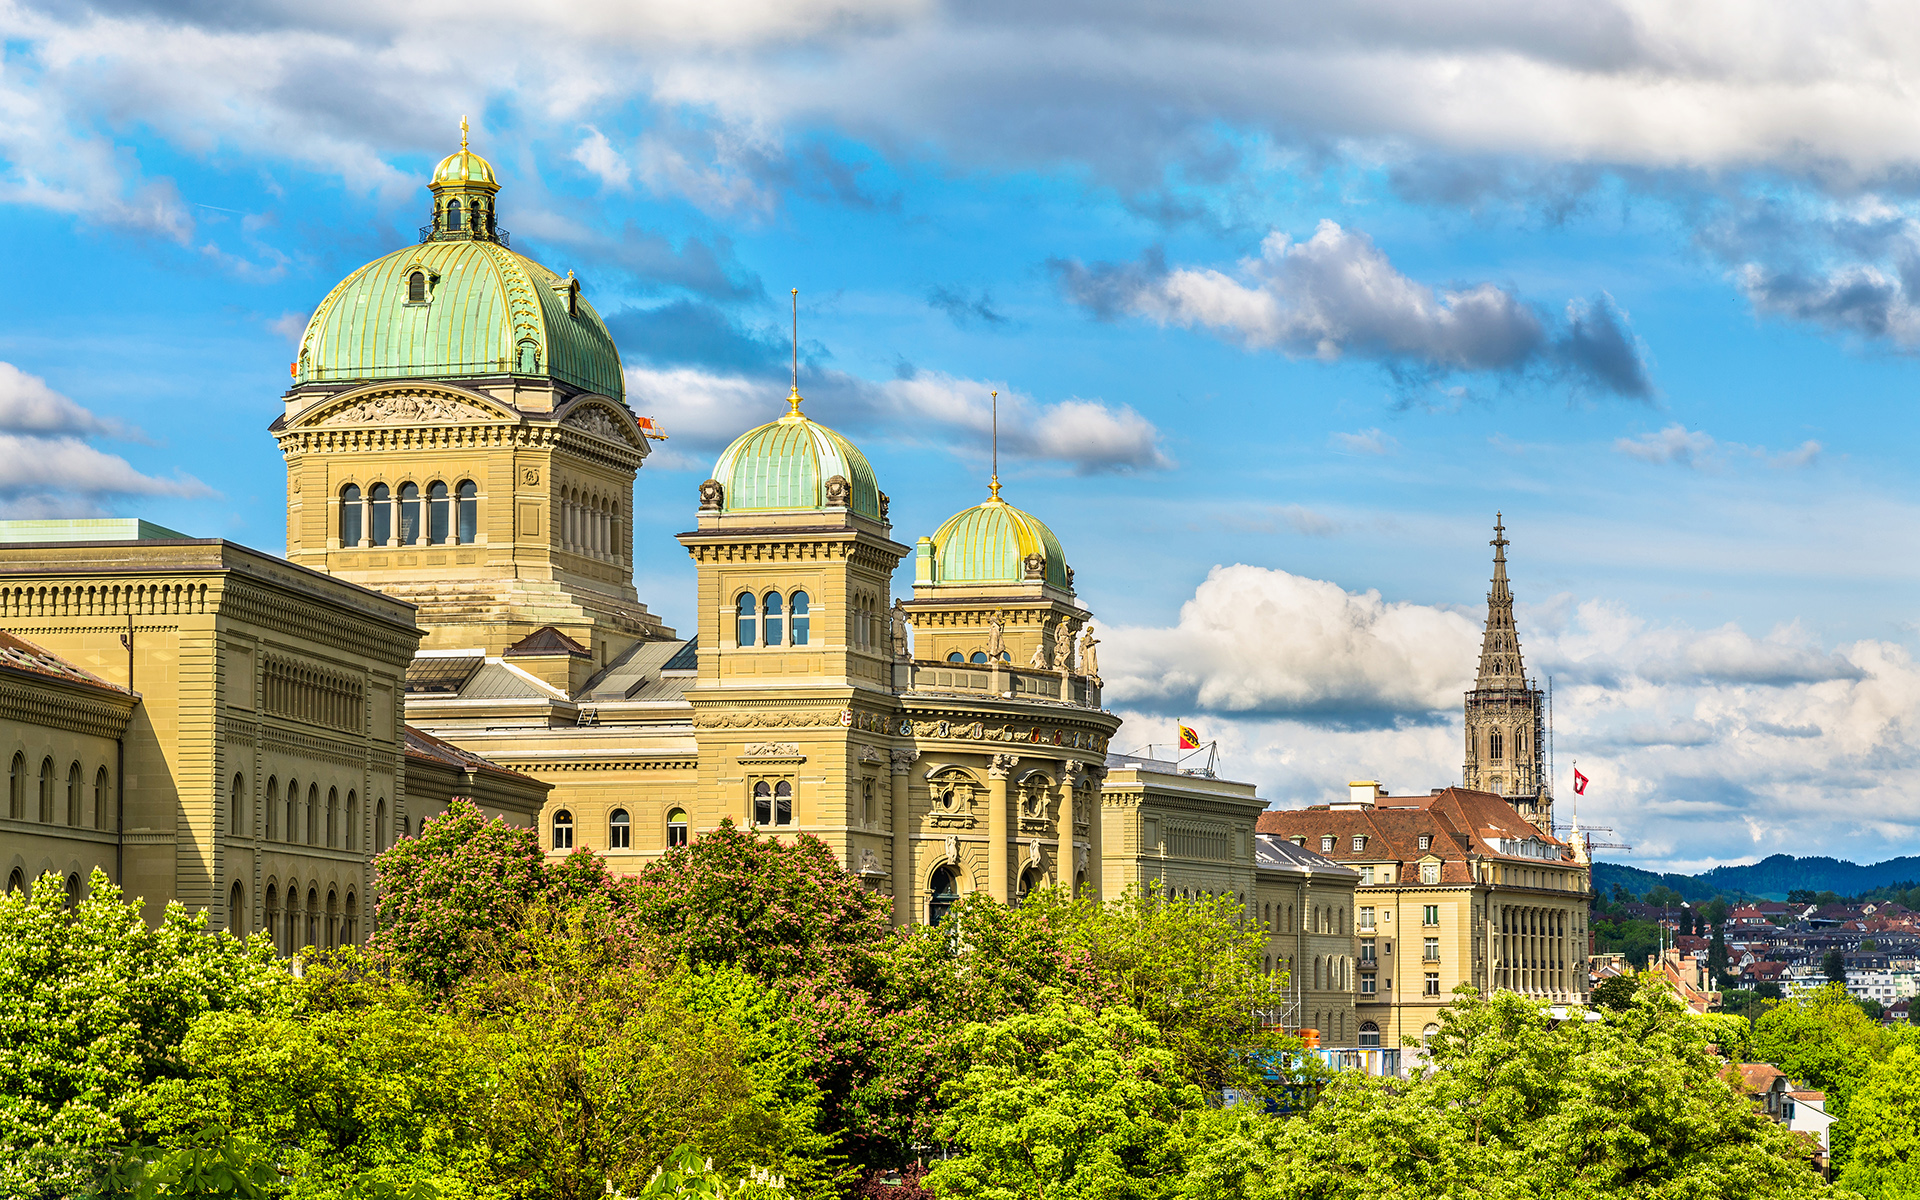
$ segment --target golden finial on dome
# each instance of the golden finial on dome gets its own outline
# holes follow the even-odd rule
[[[789,398],[790,410],[788,416],[795,419],[801,416],[800,408],[802,399],[797,387],[797,299],[798,291],[797,287],[792,289],[792,321],[793,325],[792,346],[792,386]]]
[[[992,470],[990,480],[990,500],[999,501],[1001,485],[997,475],[997,389],[990,393],[992,400]]]
[[[463,115],[460,122],[461,133],[462,135],[461,150],[464,154],[468,149],[468,141],[469,125],[467,116]]]

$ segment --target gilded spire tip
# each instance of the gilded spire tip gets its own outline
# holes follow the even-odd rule
[[[469,125],[467,116],[463,115],[460,122],[460,126],[462,138],[461,145],[461,150],[464,154],[468,149],[468,141]]]
[[[792,386],[789,398],[790,410],[788,416],[796,419],[802,415],[800,409],[802,398],[797,387],[797,302],[798,290],[796,286],[791,289],[792,301]]]

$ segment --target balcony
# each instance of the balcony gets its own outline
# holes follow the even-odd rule
[[[452,241],[465,240],[494,241],[505,247],[510,248],[510,231],[496,228],[488,232],[477,232],[470,230],[457,230],[437,229],[432,226],[418,227],[420,244],[437,241]]]
[[[1095,709],[1101,706],[1101,687],[1093,679],[1075,674],[1015,667],[1004,663],[961,663],[927,660],[914,660],[896,665],[896,679],[905,674],[905,689],[914,692],[951,692],[1026,701],[1042,701]]]

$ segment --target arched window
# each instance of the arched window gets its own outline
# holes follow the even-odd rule
[[[291,843],[299,840],[301,825],[299,819],[299,786],[296,780],[290,780],[286,796],[286,817],[285,840]]]
[[[337,893],[330,889],[326,901],[326,920],[323,934],[326,948],[332,949],[340,945],[339,903]]]
[[[270,777],[264,793],[266,810],[266,826],[265,835],[268,840],[275,840],[279,836],[278,819],[278,788],[277,777]]]
[[[756,826],[764,826],[771,825],[773,820],[772,795],[771,785],[763,780],[755,783],[753,789],[753,821]]]
[[[78,828],[83,826],[82,808],[83,800],[83,773],[79,763],[75,761],[70,764],[67,782],[66,822],[69,827]]]
[[[744,593],[738,597],[736,607],[736,645],[742,647],[750,647],[757,644],[756,620],[757,611],[755,597],[750,593]]]
[[[281,948],[281,926],[277,885],[269,884],[265,893],[263,909],[264,928],[277,950]]]
[[[81,883],[77,873],[71,873],[67,876],[65,887],[67,906],[70,910],[78,907],[81,891]]]
[[[416,270],[410,274],[408,282],[408,303],[424,303],[427,298],[427,281],[424,272]]]
[[[343,847],[350,851],[358,848],[360,840],[358,836],[361,822],[357,791],[349,790],[345,812],[346,820],[343,842]]]
[[[363,505],[361,489],[355,484],[348,484],[342,490],[340,498],[339,541],[341,548],[357,547],[362,540],[363,518]]]
[[[1030,867],[1022,871],[1018,883],[1018,891],[1014,901],[1016,905],[1021,902],[1033,892],[1040,884],[1040,875],[1036,868]]]
[[[24,791],[26,784],[27,769],[24,754],[16,753],[11,760],[8,785],[8,818],[18,820],[25,819]]]
[[[793,787],[790,781],[782,780],[774,785],[774,825],[779,826],[793,825],[793,814],[792,801]]]
[[[400,544],[405,545],[418,545],[421,533],[419,488],[413,482],[404,482],[399,489],[400,527]]]
[[[631,824],[628,812],[623,809],[615,809],[611,815],[609,821],[609,836],[608,845],[609,849],[631,849]]]
[[[371,544],[375,546],[385,546],[391,541],[392,529],[392,508],[389,487],[382,482],[372,486],[369,493]]]
[[[676,808],[668,813],[667,820],[667,844],[669,848],[683,847],[688,844],[688,829],[687,816],[684,810]]]
[[[331,848],[338,846],[338,788],[330,788],[327,797],[325,813],[325,845]]]
[[[463,229],[463,216],[461,203],[457,198],[449,202],[447,209],[447,228],[452,231],[459,231]]]
[[[380,798],[377,802],[374,823],[374,848],[376,853],[383,852],[388,848],[387,827],[387,810],[384,798]]]
[[[358,925],[359,909],[357,895],[349,891],[344,906],[344,920],[342,930],[342,936],[344,944],[353,944],[358,942],[359,929]]]
[[[571,850],[573,846],[573,821],[569,810],[559,810],[554,815],[552,821],[552,838],[551,849],[556,850]]]
[[[965,659],[961,651],[956,650],[950,652],[947,656],[946,661],[950,663],[964,663]]]
[[[1489,736],[1489,757],[1491,761],[1498,762],[1503,759],[1503,739],[1500,731],[1494,729]]]
[[[307,894],[305,911],[306,917],[303,945],[318,947],[320,942],[321,909],[317,888],[310,886]]]
[[[537,374],[539,370],[539,353],[537,343],[529,339],[518,342],[517,347],[516,372],[523,374]]]
[[[7,894],[26,894],[26,887],[22,873],[19,869],[15,869],[9,875],[6,888]]]
[[[443,545],[448,542],[451,523],[450,494],[447,485],[441,481],[434,481],[428,487],[428,543],[432,545]]]
[[[948,913],[959,898],[953,872],[944,865],[933,872],[929,883],[928,922],[932,925],[938,925]]]
[[[987,654],[983,651],[974,651],[969,657],[969,661],[974,664],[987,664],[989,661]]]
[[[477,485],[471,480],[459,482],[456,489],[457,505],[457,536],[459,544],[467,545],[474,544],[477,539]]]
[[[797,646],[807,645],[809,640],[810,622],[810,603],[808,594],[804,591],[796,591],[792,596],[790,602],[791,644]]]
[[[312,845],[319,845],[321,810],[317,783],[309,785],[306,803],[306,823],[305,844]]]
[[[245,816],[244,776],[236,774],[233,778],[230,790],[229,836],[242,837],[251,835],[250,823]]]
[[[1088,885],[1086,872],[1076,871],[1074,878],[1074,892],[1077,897],[1083,895]]]
[[[229,896],[228,929],[234,936],[244,937],[247,932],[246,914],[244,910],[244,891],[241,883],[235,882],[231,887]]]
[[[38,808],[38,820],[49,825],[54,822],[54,804],[55,770],[51,757],[44,759],[39,773]]]
[[[782,596],[776,591],[768,591],[763,598],[764,645],[777,646],[784,644],[782,612]]]
[[[94,790],[94,826],[96,830],[105,831],[109,829],[108,819],[110,808],[109,791],[109,776],[106,768],[102,766],[96,771]]]

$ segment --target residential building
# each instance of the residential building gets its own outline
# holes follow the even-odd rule
[[[1299,844],[1266,833],[1255,836],[1255,888],[1259,917],[1268,937],[1262,967],[1278,981],[1270,1022],[1291,1029],[1312,1030],[1320,1048],[1379,1048],[1382,1043],[1377,1022],[1369,1029],[1356,1016],[1359,988],[1372,985],[1376,975],[1359,970],[1367,963],[1357,958],[1368,931],[1360,930],[1356,894],[1361,873]]]

